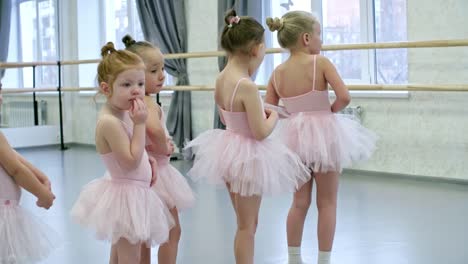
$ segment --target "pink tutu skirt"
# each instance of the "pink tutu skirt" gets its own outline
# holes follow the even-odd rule
[[[158,170],[158,177],[156,182],[153,188],[161,199],[166,203],[167,207],[171,209],[175,207],[179,211],[193,207],[195,202],[195,198],[191,188],[188,183],[184,176],[175,168],[171,165],[169,161],[169,157],[148,152],[148,154],[152,156],[157,160]]]
[[[334,171],[341,172],[343,168],[351,167],[355,163],[369,159],[376,147],[377,135],[364,127],[350,116],[341,114],[305,112],[291,114],[289,118],[282,120],[280,125],[278,134],[292,151],[298,154],[303,162],[315,172],[325,172]]]
[[[93,181],[84,186],[78,199],[71,210],[71,215],[74,220],[80,224],[94,231],[98,239],[110,241],[115,244],[120,238],[124,238],[133,244],[144,242],[149,246],[161,244],[167,241],[170,229],[176,224],[168,209],[155,192],[150,188],[148,183],[129,180],[117,180],[105,177]]]
[[[273,195],[290,192],[294,192],[311,178],[310,171],[302,163],[299,157],[278,140],[274,140],[270,137],[260,141],[250,137],[227,130],[214,129],[206,131],[185,146],[185,151],[191,151],[195,156],[194,165],[187,174],[195,180],[205,179],[212,184],[225,186],[229,182],[231,192],[245,196],[260,195]]]
[[[18,205],[18,201],[0,199],[0,263],[7,264],[37,263],[47,258],[52,252],[60,246],[61,240],[58,234],[40,219]]]

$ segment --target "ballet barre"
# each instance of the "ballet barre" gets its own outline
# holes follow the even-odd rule
[[[327,51],[354,50],[383,49],[412,48],[437,48],[460,47],[468,47],[468,39],[452,39],[450,40],[438,40],[416,41],[387,42],[375,43],[336,44],[328,45],[323,45],[321,51]],[[63,66],[66,65],[92,64],[99,63],[101,59],[89,59],[85,60],[67,60],[56,62],[26,62],[4,63],[0,63],[0,68],[20,68],[38,66],[56,66],[59,64]],[[205,52],[194,52],[184,53],[164,54],[165,59],[175,59],[198,58],[221,57],[227,54],[223,51],[209,51]],[[281,48],[269,48],[266,51],[267,54],[285,53],[288,51]]]
[[[99,63],[101,59],[87,59],[85,60],[68,60],[48,62],[24,62],[0,63],[0,69],[21,68],[32,67],[33,77],[33,88],[4,88],[2,93],[6,94],[33,93],[34,115],[35,125],[38,125],[38,108],[36,98],[36,93],[47,92],[58,92],[59,107],[60,133],[61,150],[66,149],[64,145],[63,127],[62,92],[98,91],[96,87],[62,87],[62,67],[70,65],[93,64]],[[369,43],[341,44],[323,45],[322,51],[357,50],[382,49],[417,48],[438,48],[461,47],[468,47],[468,39],[453,39],[449,40],[438,40],[416,41]],[[347,86],[349,90],[378,91],[420,91],[443,92],[468,92],[468,84],[400,84],[396,85],[374,84],[351,84]],[[36,81],[35,70],[39,66],[48,66],[57,67],[58,71],[58,76],[57,87],[52,87],[36,88],[35,79]],[[165,59],[209,58],[226,56],[225,51],[209,51],[205,52],[197,52],[168,54],[164,54]],[[213,85],[188,85],[186,86],[165,86],[163,90],[170,91],[214,91]],[[286,49],[276,48],[270,48],[266,50],[266,54],[286,53]],[[265,85],[259,85],[259,90],[265,90]]]
[[[468,92],[468,84],[413,84],[395,85],[373,84],[351,84],[346,86],[349,90],[360,91],[421,91],[444,92]],[[214,91],[214,85],[188,85],[186,86],[164,86],[162,90],[165,91],[191,91],[195,92],[200,91]],[[29,93],[52,92],[57,92],[59,88],[4,88],[1,93],[6,94]],[[63,92],[99,91],[97,87],[64,87],[60,89]],[[259,90],[266,90],[266,85],[258,85]]]

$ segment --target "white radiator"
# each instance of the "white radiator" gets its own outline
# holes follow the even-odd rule
[[[2,104],[2,110],[0,118],[0,123],[2,127],[7,127],[11,128],[18,127],[25,127],[34,126],[34,107],[32,101],[9,101]],[[47,125],[47,101],[38,101],[38,117],[39,125]]]

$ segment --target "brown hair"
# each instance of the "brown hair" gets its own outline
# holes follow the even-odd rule
[[[158,47],[147,41],[136,41],[128,34],[122,38],[122,42],[124,43],[125,47],[125,49],[138,55],[142,57],[144,50],[151,49],[158,49]]]
[[[264,32],[265,30],[261,24],[253,18],[248,16],[244,16],[238,17],[235,10],[231,9],[232,10],[228,10],[225,16],[225,25],[221,37],[221,46],[226,52],[233,53],[240,52],[244,54],[248,54],[251,50],[253,46],[259,44],[263,42]]]
[[[303,11],[290,11],[281,18],[273,18],[269,17],[265,20],[271,32],[278,31],[277,36],[278,41],[281,47],[286,48],[291,48],[295,46],[300,35],[304,33],[309,33],[313,32],[313,27],[318,21],[311,13]]]

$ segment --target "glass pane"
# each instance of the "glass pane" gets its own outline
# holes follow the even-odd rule
[[[35,61],[38,56],[37,51],[37,47],[38,43],[37,39],[36,22],[36,10],[34,1],[28,1],[20,4],[20,17],[20,37],[21,49],[19,52],[21,53],[18,58],[18,61],[28,62]],[[32,77],[32,70],[29,68],[25,68],[22,70],[23,76],[23,85],[26,87],[32,87],[33,82]]]
[[[133,0],[132,2],[133,18],[133,22],[135,33],[135,39],[138,40],[143,40],[144,38],[139,16],[136,4],[136,0]]]
[[[36,1],[26,1],[19,4],[19,31],[20,43],[16,61],[22,61],[26,62],[37,61],[57,61],[58,55],[56,29],[56,15],[54,0],[43,0],[37,2],[37,11],[36,8]],[[53,66],[40,66],[36,68],[36,87],[49,87],[57,85],[57,67]],[[22,87],[33,87],[33,72],[31,68],[25,68],[21,70],[22,74]]]
[[[127,34],[131,34],[129,26],[128,15],[127,0],[116,0],[114,1],[115,5],[114,7],[115,9],[115,13],[114,28],[108,30],[115,30],[115,38],[116,46],[119,48],[124,48],[124,46],[122,42],[122,38]]]
[[[406,0],[375,0],[375,12],[376,42],[407,41],[407,25]],[[407,49],[388,49],[384,50],[376,50],[377,83],[389,84],[398,83],[407,83],[408,79],[408,68]]]
[[[322,1],[323,23],[323,41],[324,45],[329,44],[338,44],[361,43],[361,23],[360,0],[329,0],[327,1]],[[336,51],[324,52],[325,57],[326,56],[334,63],[343,79],[354,79],[358,80],[362,79],[362,51],[353,51],[345,50],[343,51]]]
[[[14,4],[12,8],[11,18],[8,55],[7,62],[19,62],[18,56],[20,51],[18,48],[18,37],[19,33],[17,20],[18,14],[17,16],[18,10]],[[19,82],[20,78],[19,78],[21,71],[17,68],[11,68],[5,70],[3,78],[0,78],[4,88],[18,88],[22,86],[22,83]]]
[[[80,64],[78,68],[79,68],[79,72],[80,84],[81,87],[97,87],[98,83],[96,78],[97,74],[97,65],[99,64]]]
[[[56,26],[55,6],[53,0],[49,0],[47,1],[40,1],[38,4],[38,10],[39,18],[38,22],[39,30],[39,47],[40,53],[35,60],[44,61],[57,61],[58,59],[57,53]],[[57,79],[58,71],[56,66],[47,66],[45,67],[38,67],[37,78],[36,83],[42,87],[48,86],[47,87],[57,86],[58,77]]]

